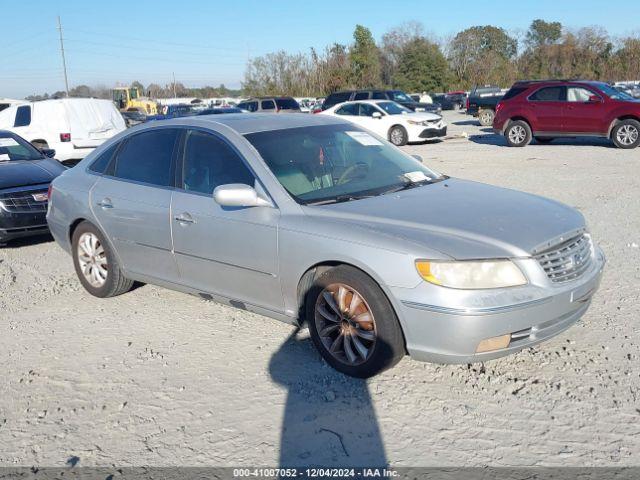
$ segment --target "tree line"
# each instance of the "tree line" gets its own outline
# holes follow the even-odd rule
[[[575,78],[609,81],[640,79],[640,36],[613,38],[605,29],[598,27],[587,27],[576,30],[567,29],[561,23],[535,19],[525,33],[511,33],[499,27],[488,25],[470,27],[444,40],[437,40],[425,34],[424,26],[417,22],[405,23],[386,32],[377,44],[369,28],[356,24],[351,45],[335,43],[318,52],[314,49],[304,53],[289,53],[281,51],[250,59],[246,68],[243,90],[246,95],[264,95],[283,94],[297,96],[322,96],[341,89],[391,87],[411,92],[440,92],[457,89],[469,89],[475,85],[491,84],[506,87],[520,79]]]

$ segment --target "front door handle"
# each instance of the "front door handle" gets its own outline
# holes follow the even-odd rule
[[[173,218],[177,221],[182,224],[192,224],[196,223],[194,219],[192,218],[190,214],[185,212]]]
[[[103,200],[97,203],[97,207],[98,206],[104,209],[109,209],[113,208],[113,204],[112,204],[110,199],[108,198],[104,198]]]

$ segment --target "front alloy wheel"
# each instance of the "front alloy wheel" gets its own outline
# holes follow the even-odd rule
[[[321,340],[328,352],[337,360],[350,366],[362,364],[369,358],[375,346],[376,338],[375,320],[369,307],[361,294],[347,284],[337,283],[326,287],[317,298],[315,309],[315,324]]]
[[[624,120],[615,127],[613,131],[613,141],[618,148],[629,149],[637,147],[640,143],[640,122],[630,119],[628,120]]]
[[[347,265],[339,265],[326,270],[315,279],[305,298],[305,314],[312,341],[326,362],[339,371],[347,375],[360,378],[368,378],[396,364],[406,353],[403,333],[396,315],[386,295],[375,281],[362,271]]]

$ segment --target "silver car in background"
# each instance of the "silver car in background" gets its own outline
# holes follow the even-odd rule
[[[307,323],[313,342],[327,362],[341,372],[358,377],[369,377],[397,363],[406,353],[418,360],[448,363],[479,362],[506,355],[553,337],[575,323],[586,311],[598,287],[605,260],[587,230],[582,214],[557,202],[529,194],[443,176],[373,134],[341,119],[311,115],[229,115],[180,118],[135,127],[105,143],[87,158],[53,182],[47,221],[57,242],[71,254],[81,283],[93,296],[108,297],[127,292],[135,281],[165,286],[295,324]]]

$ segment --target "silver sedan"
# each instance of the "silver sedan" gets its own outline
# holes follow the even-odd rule
[[[349,376],[368,377],[394,365],[406,354],[418,360],[448,363],[477,362],[503,356],[548,339],[574,324],[586,311],[598,286],[605,260],[587,230],[583,216],[574,209],[545,198],[441,175],[370,132],[342,120],[323,116],[234,114],[182,118],[137,126],[113,138],[53,182],[47,220],[55,239],[72,257],[80,281],[88,292],[102,298],[126,293],[136,280],[194,294],[294,324],[307,324],[315,346],[330,365]]]

